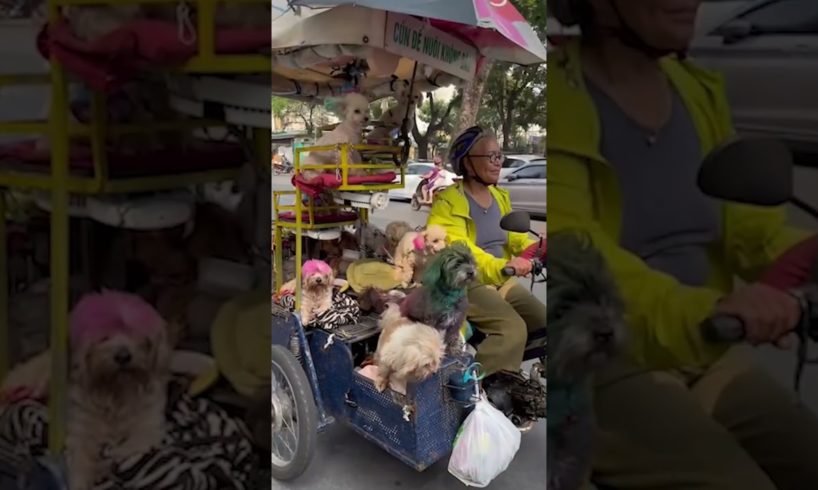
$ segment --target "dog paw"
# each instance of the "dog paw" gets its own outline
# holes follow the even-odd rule
[[[385,391],[389,384],[388,380],[384,378],[378,378],[374,381],[374,385],[377,391],[381,393]]]

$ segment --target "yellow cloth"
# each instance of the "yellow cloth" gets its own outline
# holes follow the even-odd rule
[[[240,394],[251,397],[265,387],[269,387],[271,380],[271,326],[270,295],[269,291],[254,291],[236,297],[225,303],[218,312],[211,329],[211,347],[220,371]]]
[[[632,354],[639,363],[652,368],[691,367],[707,366],[724,353],[724,347],[711,345],[702,339],[700,324],[713,310],[715,302],[732,287],[734,275],[751,280],[785,250],[805,237],[804,233],[788,228],[784,208],[764,208],[732,203],[723,204],[722,239],[712,246],[710,287],[686,287],[670,276],[649,268],[641,259],[619,246],[621,201],[616,173],[599,153],[600,139],[599,117],[584,84],[578,43],[570,43],[550,54],[547,84],[550,117],[547,125],[549,166],[548,181],[549,233],[570,229],[587,233],[608,262],[624,297],[632,344]],[[669,57],[662,61],[662,69],[682,98],[698,132],[703,156],[733,135],[730,113],[721,77],[685,61]],[[741,179],[740,168],[735,177]]]
[[[346,272],[346,278],[349,285],[356,293],[360,293],[366,289],[372,287],[386,291],[400,287],[400,281],[396,275],[396,267],[376,259],[361,259],[350,264]]]

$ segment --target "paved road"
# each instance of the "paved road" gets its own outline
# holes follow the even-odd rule
[[[337,425],[319,436],[319,443],[314,461],[308,473],[294,482],[284,483],[273,481],[272,490],[384,490],[392,488],[405,488],[428,490],[446,490],[454,488],[467,488],[447,472],[448,458],[421,473],[415,471],[343,426]],[[487,488],[491,490],[540,490],[545,487],[546,435],[546,425],[543,421],[522,439],[521,447],[512,465]],[[382,228],[393,220],[404,220],[415,226],[424,224],[428,213],[427,208],[415,213],[408,204],[393,201],[386,210],[373,213],[371,222]],[[281,190],[291,188],[287,177],[273,176],[273,190]],[[535,295],[545,302],[546,289],[544,285],[538,285]],[[536,232],[545,232],[545,222],[533,222]]]

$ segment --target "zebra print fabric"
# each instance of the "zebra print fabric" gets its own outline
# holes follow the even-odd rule
[[[353,324],[357,322],[360,316],[360,309],[358,303],[351,297],[344,293],[334,292],[332,307],[328,310],[321,314],[316,316],[311,323],[304,326],[308,328],[316,327],[328,331],[332,331],[341,326]],[[291,312],[295,310],[295,297],[291,294],[279,296],[276,301],[282,307]]]
[[[219,407],[203,398],[193,398],[185,394],[179,394],[172,401],[167,412],[167,432],[163,446],[148,453],[119,462],[114,469],[112,478],[97,483],[94,490],[250,490],[252,473],[256,463],[249,433],[243,423],[231,417]],[[27,459],[44,455],[47,449],[47,406],[33,400],[23,400],[0,409],[0,453],[9,452]]]

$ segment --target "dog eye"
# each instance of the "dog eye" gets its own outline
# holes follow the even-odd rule
[[[361,112],[359,109],[355,109],[354,111],[357,115],[358,114]]]

